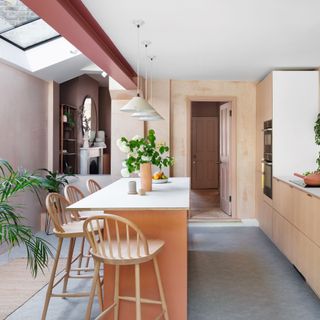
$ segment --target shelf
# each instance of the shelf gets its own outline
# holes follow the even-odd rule
[[[78,140],[74,139],[62,139],[65,141],[76,142]]]
[[[62,153],[63,156],[74,156],[77,154],[75,153]]]

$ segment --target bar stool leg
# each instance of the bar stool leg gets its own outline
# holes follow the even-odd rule
[[[154,267],[158,285],[160,296],[162,308],[165,320],[169,320],[169,316],[168,315],[166,302],[163,288],[161,280],[161,278],[158,264],[156,256],[155,258],[154,256],[153,261]]]
[[[44,320],[46,319],[46,316],[50,299],[52,294],[53,286],[57,268],[61,251],[63,240],[63,238],[60,238],[59,237],[57,250],[52,269],[50,279],[47,290],[44,306],[41,319]]]
[[[119,279],[120,267],[121,266],[117,265],[115,267],[115,272],[114,297],[114,303],[116,303],[114,310],[114,320],[118,320],[119,314]]]
[[[136,303],[136,320],[141,320],[141,303],[140,286],[140,266],[139,264],[135,264],[135,285]]]
[[[84,250],[85,238],[83,237],[81,242],[80,253],[78,264],[78,268],[81,268],[82,264]],[[77,274],[80,275],[80,270],[78,270]]]
[[[99,279],[100,261],[94,261],[94,274],[92,282],[92,286],[91,289],[88,303],[85,318],[85,320],[90,320],[92,308],[93,300],[95,295],[97,282]]]
[[[64,278],[63,289],[63,291],[61,292],[65,293],[67,289],[67,286],[70,272],[72,260],[74,248],[75,240],[77,239],[73,238],[70,238],[69,250],[67,259],[66,268],[66,274]]]
[[[98,300],[100,307],[102,313],[103,310],[103,302],[102,285],[102,281],[100,281],[100,272],[99,275],[97,282],[97,292]]]

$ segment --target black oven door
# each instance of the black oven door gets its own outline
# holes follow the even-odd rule
[[[266,161],[264,161],[264,168],[263,187],[263,191],[265,195],[272,199],[272,162]]]

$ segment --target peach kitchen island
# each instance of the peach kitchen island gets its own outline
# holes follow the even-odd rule
[[[187,219],[189,207],[190,189],[190,178],[170,178],[167,184],[153,184],[153,192],[148,192],[145,196],[135,195],[128,195],[128,182],[133,180],[137,181],[137,191],[140,185],[140,179],[123,178],[68,207],[79,210],[100,210],[104,212],[118,215],[127,218],[136,224],[149,239],[161,239],[165,241],[165,245],[158,258],[161,276],[167,302],[169,318],[173,320],[187,320]],[[145,298],[158,299],[159,296],[152,261],[141,265],[141,296]],[[134,295],[134,266],[122,266],[120,270],[120,295]],[[114,266],[105,265],[104,276],[104,306],[107,307],[112,304],[114,280]],[[120,304],[119,320],[130,320],[135,318],[135,304],[123,300]],[[142,304],[142,320],[155,319],[160,311],[160,306],[147,304]],[[112,311],[105,319],[113,319]]]

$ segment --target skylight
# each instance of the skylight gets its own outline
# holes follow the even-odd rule
[[[44,21],[38,17],[35,13],[26,6],[19,0],[0,0],[0,38],[7,41],[12,44],[23,50],[26,50],[58,37],[60,35]]]

